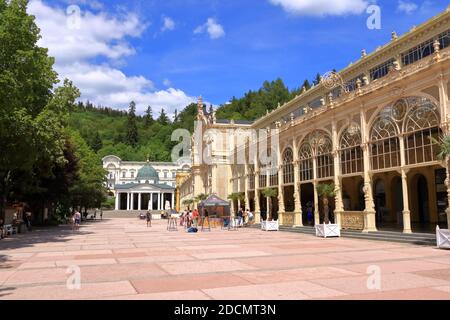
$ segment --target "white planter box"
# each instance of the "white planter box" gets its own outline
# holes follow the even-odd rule
[[[436,231],[437,242],[437,246],[442,249],[450,249],[450,230],[442,229],[439,228],[439,226],[437,226]]]
[[[316,228],[316,236],[319,237],[327,238],[332,237],[340,237],[341,233],[339,225],[335,224],[322,224],[320,225],[316,225],[315,230]]]
[[[279,231],[279,222],[277,221],[262,221],[261,223],[261,227],[263,231]]]

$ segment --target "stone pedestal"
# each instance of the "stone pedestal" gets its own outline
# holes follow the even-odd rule
[[[376,227],[376,212],[374,211],[364,211],[364,228],[363,232],[365,233],[372,232],[376,232],[378,231]]]

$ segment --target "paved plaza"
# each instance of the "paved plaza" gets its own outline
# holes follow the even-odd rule
[[[265,233],[256,229],[242,229],[238,231],[229,231],[218,228],[206,233],[188,234],[181,227],[178,232],[167,232],[165,221],[154,222],[153,228],[147,228],[145,222],[132,218],[114,218],[86,224],[76,233],[65,227],[38,230],[0,241],[0,299],[115,299],[200,300],[209,299],[232,300],[265,299],[450,299],[450,251],[443,251],[435,248],[384,242],[347,239],[320,239],[312,236],[293,233]],[[78,268],[80,272],[81,290],[69,290],[67,286],[68,269]],[[372,270],[381,270],[380,289],[376,288],[378,281]]]

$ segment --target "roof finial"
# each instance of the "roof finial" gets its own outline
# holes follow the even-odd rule
[[[198,101],[198,115],[204,115],[203,104],[203,100],[202,96],[199,96]]]
[[[151,154],[147,153],[147,163],[150,163],[150,155]]]

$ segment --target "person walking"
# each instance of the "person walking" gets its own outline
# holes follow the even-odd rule
[[[147,223],[147,227],[152,227],[152,215],[150,211],[147,211],[146,218]]]
[[[194,209],[193,214],[193,223],[195,228],[199,227],[198,226],[199,213],[197,209]]]
[[[307,217],[308,225],[312,225],[313,221],[313,208],[311,203],[308,203],[307,208]]]
[[[75,223],[75,229],[78,230],[79,230],[81,222],[81,213],[78,211],[76,211],[74,215]]]
[[[103,210],[101,207],[100,212],[100,219],[103,220]]]

